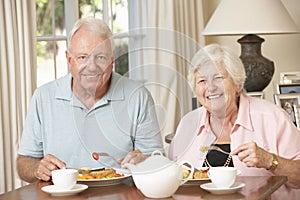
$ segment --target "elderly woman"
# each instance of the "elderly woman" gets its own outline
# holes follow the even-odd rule
[[[244,68],[240,59],[227,48],[216,44],[212,44],[204,47],[197,52],[193,58],[189,75],[189,79],[198,100],[202,106],[195,110],[190,112],[183,117],[178,127],[169,149],[169,157],[176,161],[189,160],[196,168],[200,168],[204,166],[234,166],[240,170],[242,176],[270,176],[275,175],[288,177],[287,185],[291,188],[300,188],[300,133],[284,110],[272,103],[262,99],[247,96],[243,88],[246,77]]]

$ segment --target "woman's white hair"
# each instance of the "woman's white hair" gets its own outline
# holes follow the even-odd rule
[[[99,34],[99,36],[108,38],[111,41],[112,49],[114,49],[114,42],[112,37],[113,35],[108,25],[100,19],[99,19],[92,17],[85,17],[87,18],[82,18],[78,20],[77,20],[69,34],[68,39],[68,48],[70,51],[71,47],[71,41],[75,33],[82,27],[92,32]]]
[[[246,75],[243,63],[239,57],[227,47],[216,44],[211,44],[202,48],[193,56],[189,70],[188,80],[194,91],[196,86],[195,79],[195,73],[202,67],[209,67],[208,63],[213,63],[218,66],[224,67],[233,80],[236,86],[241,87],[241,92],[245,92],[243,89],[244,84],[246,79]]]

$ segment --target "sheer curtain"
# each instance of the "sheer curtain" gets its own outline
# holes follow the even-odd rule
[[[202,1],[196,0],[183,1],[181,0],[144,0],[140,1],[134,0],[129,0],[130,30],[130,46],[129,52],[131,65],[129,74],[131,78],[142,81],[152,94],[156,104],[156,108],[162,130],[162,137],[170,133],[175,132],[178,123],[182,116],[192,109],[192,91],[187,80],[188,65],[191,58],[204,42],[200,34],[203,28],[202,5]]]
[[[1,39],[0,44],[1,48],[0,73],[0,110],[1,108],[0,122],[0,193],[6,192],[25,184],[18,177],[16,169],[16,159],[18,146],[28,106],[36,81],[35,44],[35,0],[24,1],[16,0],[4,0],[0,2],[0,27]]]

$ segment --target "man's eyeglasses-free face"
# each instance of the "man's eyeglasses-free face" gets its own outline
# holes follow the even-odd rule
[[[99,53],[101,54],[94,54],[86,55],[84,54],[74,55],[70,52],[69,52],[71,56],[75,61],[78,65],[82,66],[86,66],[90,64],[94,63],[98,66],[103,67],[105,67],[112,63],[112,56],[107,54]]]

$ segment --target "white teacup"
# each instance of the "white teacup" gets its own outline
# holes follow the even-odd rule
[[[55,186],[60,189],[68,190],[73,188],[77,182],[78,172],[78,170],[74,169],[60,169],[52,171],[52,181]]]
[[[237,169],[233,167],[211,167],[208,172],[208,175],[214,185],[218,188],[230,188],[235,182],[237,173]]]

